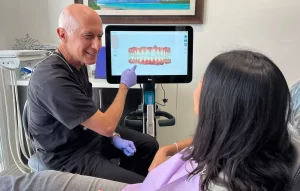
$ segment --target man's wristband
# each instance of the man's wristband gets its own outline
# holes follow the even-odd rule
[[[121,134],[119,134],[115,132],[114,132],[112,136],[111,137],[111,142],[113,145],[113,138],[116,136],[122,137],[119,135]]]
[[[112,138],[115,136],[117,136],[121,137],[120,134],[119,134],[115,132],[114,131]]]

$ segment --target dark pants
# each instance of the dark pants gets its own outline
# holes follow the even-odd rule
[[[85,155],[81,157],[80,164],[72,165],[66,165],[69,172],[81,174],[96,177],[107,179],[130,184],[139,183],[143,182],[144,179],[148,173],[148,169],[159,147],[157,140],[153,137],[124,127],[120,127],[115,131],[120,134],[123,139],[130,140],[134,143],[136,148],[136,152],[133,156],[129,157],[125,155],[122,151],[116,148],[111,142],[111,138],[103,138],[102,147],[100,150],[94,149],[90,151]],[[116,163],[111,159],[120,159],[120,164]]]

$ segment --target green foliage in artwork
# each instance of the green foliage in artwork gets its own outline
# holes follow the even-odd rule
[[[90,2],[89,4],[89,8],[90,7],[95,10],[100,10],[101,9],[99,5],[96,4],[96,2]]]

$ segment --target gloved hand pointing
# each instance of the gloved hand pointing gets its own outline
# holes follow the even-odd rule
[[[127,69],[124,71],[123,72],[121,78],[121,83],[127,86],[127,88],[129,88],[137,84],[137,77],[135,72],[136,66],[135,64],[132,69]]]
[[[112,141],[114,146],[119,149],[123,151],[125,155],[129,156],[133,156],[136,151],[136,148],[133,142],[131,141],[125,140],[118,136],[114,136]]]

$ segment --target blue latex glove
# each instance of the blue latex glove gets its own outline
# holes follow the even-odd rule
[[[112,141],[114,146],[119,149],[123,151],[125,155],[129,156],[133,156],[136,151],[136,148],[133,142],[131,141],[125,140],[118,136],[114,136]]]
[[[135,72],[136,66],[135,64],[132,69],[127,69],[124,71],[123,72],[121,78],[121,83],[127,86],[127,88],[129,88],[137,84],[137,77]]]

